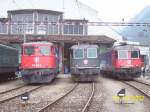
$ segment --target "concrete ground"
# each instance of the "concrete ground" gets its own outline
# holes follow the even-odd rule
[[[144,77],[141,73],[141,75],[138,79],[137,77],[138,80],[146,82],[150,84],[150,73],[145,73],[145,75]]]
[[[131,98],[136,98],[136,96],[141,96],[143,95],[139,93],[139,92],[135,90],[131,87],[119,81],[113,79],[107,78],[101,78],[101,81],[103,85],[103,89],[105,90],[102,91],[104,96],[103,96],[105,99],[103,103],[103,110],[99,111],[102,112],[150,112],[150,104],[149,99],[145,98],[142,100],[136,100]],[[124,98],[123,103],[118,102],[121,100],[117,99],[117,93],[123,88],[125,88],[126,94],[126,98],[128,99],[125,99]]]

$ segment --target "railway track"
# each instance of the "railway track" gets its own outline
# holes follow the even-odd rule
[[[150,87],[150,83],[139,80],[133,80],[136,82],[143,83],[141,84],[149,85]]]
[[[94,96],[95,90],[95,83],[93,83],[92,86],[92,92],[86,104],[82,110],[81,112],[87,112],[85,111],[89,108],[88,107],[90,104]]]
[[[134,88],[146,96],[150,99],[150,84],[139,81],[135,80],[136,81],[126,81],[122,82]]]
[[[62,100],[68,96],[74,91],[76,91],[74,90],[78,88],[77,87],[81,84],[76,84],[73,88],[61,97],[59,98],[53,102],[49,104],[43,108],[38,111],[39,112],[47,112],[51,110],[51,111],[55,111],[50,109],[52,109],[52,108],[58,104],[60,104],[58,103],[62,101],[60,100]],[[94,95],[94,89],[95,91],[94,87],[95,89],[95,85],[93,82],[92,87],[92,91],[90,95],[88,96],[90,96],[87,101],[86,104],[84,101],[85,104],[82,110],[81,111],[81,112],[85,112],[90,104],[91,101]],[[77,102],[76,104],[80,103],[81,102]],[[78,94],[77,92],[76,94]],[[57,109],[56,111],[58,111]]]
[[[6,90],[0,92],[0,95],[5,94],[9,92],[14,91],[21,88],[25,87],[27,85],[23,85],[18,87],[17,87]]]
[[[0,80],[0,84],[10,83],[11,82],[15,81],[20,80],[20,77],[17,77],[12,79],[1,81]]]
[[[76,85],[65,94],[59,98],[54,101],[50,103],[46,106],[38,111],[39,112],[46,112],[50,110],[51,106],[55,104],[66,96],[74,90],[78,85],[77,83]]]
[[[24,86],[26,85],[22,86],[17,88],[15,88],[11,90],[5,91],[0,93],[0,104],[5,103],[3,102],[9,101],[20,96],[24,93],[27,92],[31,92],[36,90],[44,86]]]
[[[29,99],[26,101],[24,101],[20,98],[22,97],[17,97],[13,99],[3,102],[5,103],[0,104],[0,110],[4,112],[32,112],[30,111],[34,112],[38,112],[38,110],[42,108],[51,102],[52,102],[59,97],[60,97],[73,87],[75,84],[71,82],[67,79],[63,80],[58,79],[57,81],[57,79],[51,84],[42,84],[43,86],[42,88],[38,89],[35,91],[29,93]],[[67,82],[68,80],[68,84]]]

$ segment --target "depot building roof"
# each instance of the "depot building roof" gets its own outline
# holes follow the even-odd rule
[[[24,35],[2,35],[1,33],[0,37],[0,41],[4,42],[15,43],[22,43],[24,41],[30,42],[33,41],[45,41],[56,42],[60,43],[58,42],[73,43],[81,42],[96,43],[111,44],[113,44],[116,40],[113,39],[104,35],[81,35],[83,36],[77,35],[26,35],[24,38]]]

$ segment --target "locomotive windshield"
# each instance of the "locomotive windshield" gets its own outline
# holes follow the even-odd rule
[[[24,54],[27,55],[33,55],[34,53],[34,47],[32,46],[25,46],[24,49]]]
[[[76,59],[82,59],[84,56],[84,50],[82,49],[73,49],[73,58]]]
[[[39,54],[42,55],[49,55],[50,53],[50,47],[48,46],[40,46],[39,49]]]
[[[124,50],[119,50],[118,53],[118,59],[128,59],[128,51]]]
[[[90,58],[97,58],[97,48],[87,48],[87,57]]]
[[[131,58],[139,58],[139,51],[131,51]]]

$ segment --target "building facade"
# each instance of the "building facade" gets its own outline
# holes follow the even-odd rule
[[[7,21],[1,21],[0,24],[0,33],[3,34],[11,34],[13,35],[18,34],[22,34],[41,35],[80,35],[87,35],[87,20],[81,20],[63,19],[63,13],[61,12],[56,11],[31,9],[27,9],[25,10],[18,10],[8,11],[8,16]]]
[[[94,35],[88,35],[88,20],[82,19],[64,19],[63,14],[62,12],[56,11],[47,10],[35,9],[25,9],[23,10],[14,10],[8,11],[8,18],[1,19],[0,24],[0,40],[3,41],[13,43],[13,47],[14,46],[19,50],[19,58],[21,53],[21,51],[20,44],[24,42],[37,41],[46,41],[55,42],[59,47],[59,59],[60,57],[59,66],[59,71],[64,71],[64,66],[69,66],[69,61],[70,63],[69,56],[69,48],[74,44],[82,42],[95,43],[100,44],[102,50],[106,47],[111,46],[114,41],[114,40],[109,38],[109,37],[101,35],[102,36]],[[19,59],[19,63],[20,62],[20,58]]]
[[[9,34],[41,34],[49,34],[53,35],[60,34],[61,32],[61,27],[58,23],[62,21],[62,12],[51,11],[47,10],[31,10],[28,9],[24,10],[20,10],[8,11],[8,17],[10,20],[8,24],[9,24]]]

